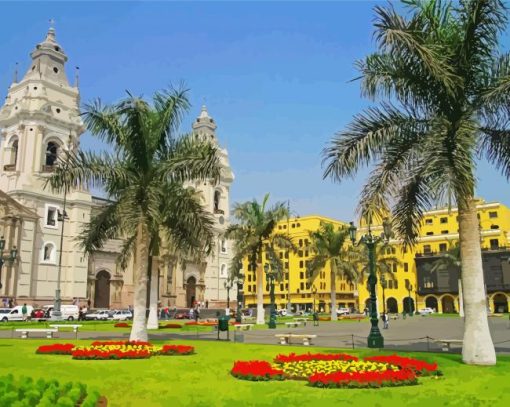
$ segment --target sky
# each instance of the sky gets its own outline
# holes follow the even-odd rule
[[[188,88],[192,107],[182,125],[182,132],[188,132],[204,101],[218,126],[217,133],[220,144],[228,149],[230,162],[235,175],[230,197],[231,203],[262,198],[265,193],[270,193],[272,202],[290,200],[291,211],[296,215],[319,214],[347,221],[354,218],[358,196],[367,172],[362,170],[356,178],[337,184],[322,179],[321,152],[335,133],[342,130],[356,113],[370,104],[360,96],[359,82],[351,81],[357,74],[353,63],[374,50],[373,29],[374,1],[299,2],[70,2],[2,2],[0,6],[0,39],[0,95],[5,96],[13,77],[15,63],[19,62],[21,74],[28,68],[31,52],[36,44],[44,39],[50,20],[54,18],[58,41],[68,55],[67,71],[70,81],[74,76],[74,67],[79,65],[81,100],[86,103],[98,98],[107,103],[115,102],[126,96],[126,91],[149,98],[156,91],[182,83]],[[477,194],[489,201],[501,201],[510,205],[508,182],[486,163],[480,162],[477,173],[479,178]],[[81,137],[81,148],[97,150],[99,143],[87,133]],[[507,49],[510,42],[507,34],[502,42]]]

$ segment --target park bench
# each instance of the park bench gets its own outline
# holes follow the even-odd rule
[[[288,322],[285,322],[285,323],[288,328],[293,327],[297,328],[298,327],[303,324],[306,324],[302,321],[292,321]]]
[[[254,322],[256,321],[256,317],[250,316],[252,317],[248,316],[242,316],[242,320],[246,322]]]
[[[395,320],[399,319],[399,314],[390,314],[389,317],[391,320]]]
[[[62,329],[67,328],[72,328],[74,333],[75,333],[76,339],[78,335],[78,330],[83,326],[80,324],[53,324],[49,326],[52,328],[58,329],[56,330],[59,331]]]
[[[309,318],[299,317],[298,318],[294,318],[294,321],[298,322],[302,322],[305,327],[308,320],[309,322]]]
[[[59,332],[58,331],[58,329],[52,328],[41,328],[43,329],[35,328],[23,328],[22,329],[18,329],[14,330],[17,332],[21,332],[21,338],[24,339],[28,338],[30,332],[31,333],[42,333],[40,332],[46,333],[46,338],[53,338],[53,333]]]
[[[308,346],[311,344],[312,339],[317,337],[317,335],[307,334],[293,334],[289,333],[287,334],[276,334],[275,337],[279,338],[280,344],[284,345],[287,344],[291,344],[291,339],[302,339],[303,343],[303,345]]]
[[[442,344],[442,350],[445,351],[449,352],[451,349],[451,345],[453,344],[457,344],[461,345],[463,344],[463,340],[457,339],[439,339],[441,340],[437,340],[434,342]]]
[[[234,326],[237,331],[241,331],[243,330],[245,331],[252,330],[254,324],[236,324]]]

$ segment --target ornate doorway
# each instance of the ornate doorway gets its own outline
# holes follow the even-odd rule
[[[109,308],[110,304],[110,282],[111,276],[106,270],[102,270],[97,273],[96,278],[95,284],[94,307],[97,308]]]
[[[442,304],[442,313],[454,313],[456,312],[454,302],[454,298],[451,296],[447,295],[443,297],[441,302]]]
[[[392,297],[391,297],[387,299],[387,312],[397,314],[398,312],[398,304],[396,299]]]
[[[507,313],[508,311],[508,302],[506,297],[504,294],[498,293],[493,298],[494,313]]]
[[[426,307],[434,310],[434,312],[437,312],[439,308],[438,307],[438,303],[437,298],[433,296],[430,296],[426,298],[425,303]]]
[[[193,308],[196,298],[196,281],[195,277],[191,276],[192,277],[189,277],[186,283],[186,299],[187,307],[191,308],[192,306]]]

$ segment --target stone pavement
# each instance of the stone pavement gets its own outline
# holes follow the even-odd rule
[[[384,337],[386,349],[441,352],[441,344],[434,341],[438,339],[462,339],[463,333],[463,319],[458,317],[427,317],[416,316],[390,321],[389,329],[382,329],[382,322],[379,326]],[[280,325],[274,330],[268,329],[238,332],[230,331],[230,340],[248,343],[277,344],[278,342],[274,335],[279,333],[314,334],[318,336],[313,341],[313,345],[330,348],[366,348],[366,339],[370,330],[370,324],[368,320],[360,321],[349,321],[336,323],[322,322],[315,328],[310,320],[306,327],[294,328],[288,328]],[[489,321],[492,337],[498,353],[510,353],[510,323],[507,317],[490,317]],[[187,339],[216,340],[217,332],[186,332],[162,331],[149,334],[150,339]],[[130,333],[126,332],[83,331],[79,332],[78,339],[128,339]],[[0,330],[0,338],[19,338],[19,334],[9,330]],[[59,332],[58,337],[64,339],[74,339],[74,334],[70,332]],[[461,347],[457,345],[452,345],[452,352],[460,353]],[[226,332],[220,332],[221,339],[226,339]],[[295,345],[302,345],[301,341],[296,341]]]

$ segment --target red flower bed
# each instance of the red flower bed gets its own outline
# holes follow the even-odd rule
[[[416,373],[408,368],[396,371],[388,370],[384,371],[364,372],[350,372],[316,373],[309,377],[309,384],[314,387],[337,388],[350,387],[348,388],[370,387],[375,388],[385,386],[391,386],[414,385],[418,383]]]
[[[195,321],[187,321],[189,322],[185,322],[184,325],[197,325],[197,322]]]
[[[164,345],[158,354],[163,355],[189,355],[194,354],[194,350],[195,350],[193,346],[179,345]]]
[[[97,349],[80,349],[72,352],[73,359],[84,360],[107,360],[130,359],[143,359],[152,357],[150,351],[142,349],[135,350],[125,351],[118,349],[103,350]]]
[[[147,346],[151,346],[153,345],[149,342],[139,341],[94,341],[96,342],[92,342],[90,346],[98,346],[117,345],[138,345]]]
[[[387,356],[379,356],[367,357],[363,360],[386,363],[398,366],[402,369],[406,369],[414,371],[417,375],[427,375],[438,371],[437,363],[432,364],[418,359],[408,358],[396,355],[391,355]]]
[[[129,328],[130,326],[130,325],[124,322],[119,322],[114,325],[114,327],[119,328]]]
[[[37,354],[52,354],[67,355],[71,355],[72,351],[75,346],[76,345],[70,344],[54,344],[50,345],[43,345],[38,347],[36,351]]]
[[[180,324],[173,323],[169,323],[165,325],[163,325],[159,328],[162,328],[167,329],[165,328],[173,329],[177,329],[182,328],[182,325]]]
[[[349,361],[351,360],[356,361],[359,359],[356,357],[351,355],[338,353],[339,354],[320,354],[322,353],[313,354],[309,353],[305,354],[297,355],[294,353],[290,353],[292,354],[286,355],[280,354],[275,357],[274,362],[277,363],[283,363],[304,361],[319,360],[341,360]]]
[[[231,373],[234,377],[245,380],[257,381],[278,380],[284,380],[284,372],[278,369],[274,369],[269,362],[263,361],[236,361],[231,371]]]

